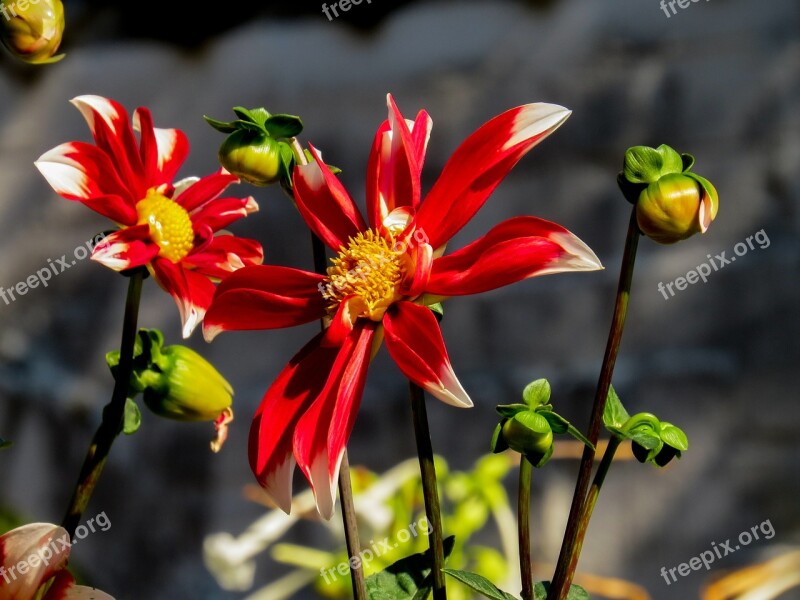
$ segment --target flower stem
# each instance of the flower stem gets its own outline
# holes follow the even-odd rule
[[[587,437],[593,444],[597,443],[608,393],[623,332],[629,299],[636,254],[640,235],[636,220],[635,207],[631,214],[624,250],[612,321],[593,406]],[[577,543],[580,525],[590,481],[595,452],[592,448],[585,445],[582,458],[565,534],[551,587],[547,597],[548,600],[565,600],[573,579],[579,556],[580,547]]]
[[[525,456],[520,456],[518,499],[518,525],[520,570],[522,581],[522,600],[533,600],[534,596],[530,539],[530,508],[532,465]]]
[[[61,524],[72,538],[100,477],[112,445],[122,428],[133,363],[134,344],[137,332],[139,307],[143,280],[146,272],[144,268],[140,268],[130,273],[120,349],[120,359],[111,400],[104,410],[102,420],[91,442],[66,512]]]
[[[361,552],[356,513],[354,504],[347,450],[344,450],[339,473],[338,486],[339,494],[342,510],[343,525],[350,567],[350,571],[353,590],[355,600],[367,600],[367,594],[363,567],[360,558]],[[315,272],[322,275],[326,274],[327,260],[325,247],[322,241],[313,231],[311,235],[312,245],[312,253]],[[292,138],[291,145],[298,164],[303,165],[308,164],[302,147],[296,138]],[[324,329],[326,325],[323,319],[320,326]]]
[[[445,583],[444,562],[443,535],[442,531],[441,514],[433,452],[424,393],[420,387],[409,381],[409,389],[417,448],[420,466],[426,514],[429,525],[429,543],[433,559],[432,571],[433,579],[433,600],[446,600],[447,596]]]

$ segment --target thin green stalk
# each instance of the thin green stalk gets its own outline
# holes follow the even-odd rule
[[[441,514],[433,452],[424,393],[420,387],[409,381],[409,392],[418,454],[420,466],[426,514],[429,525],[429,544],[433,558],[432,574],[433,584],[433,600],[446,600],[447,596],[445,581],[444,564],[443,535],[442,531]]]
[[[338,485],[339,494],[342,510],[342,516],[346,545],[349,559],[351,580],[355,600],[367,600],[367,596],[364,572],[360,558],[361,552],[357,521],[353,497],[348,455],[346,448],[342,458],[339,474]],[[327,262],[325,247],[320,238],[312,232],[311,235],[313,260],[315,272],[322,275],[326,274]],[[298,164],[304,165],[308,164],[301,145],[296,138],[292,138],[291,145]],[[321,328],[325,328],[325,322],[321,321]],[[294,197],[290,194],[293,201]]]
[[[112,445],[123,426],[124,415],[133,363],[134,346],[137,333],[139,309],[143,279],[146,271],[143,267],[130,273],[120,348],[120,359],[111,400],[104,410],[102,420],[91,442],[62,523],[71,538],[80,521],[102,472]]]
[[[587,437],[593,444],[597,443],[608,393],[622,337],[630,294],[633,272],[640,234],[637,226],[635,208],[631,214],[624,250],[612,321],[593,406]],[[581,462],[565,534],[551,587],[547,599],[552,600],[565,600],[573,579],[579,556],[577,543],[581,517],[583,513],[596,451],[585,445]]]
[[[522,600],[533,600],[534,596],[530,539],[530,508],[532,465],[525,456],[520,456],[518,500],[518,516],[519,548],[520,569],[522,584]]]

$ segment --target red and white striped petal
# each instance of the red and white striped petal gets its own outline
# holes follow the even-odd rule
[[[452,254],[435,259],[425,289],[426,294],[445,297],[480,293],[507,285],[527,278],[554,273],[573,271],[591,271],[603,268],[598,258],[588,246],[568,230],[554,223],[534,217],[517,217],[506,221],[495,227],[485,236]]]
[[[147,187],[144,170],[136,140],[126,111],[121,105],[113,100],[93,95],[85,95],[74,98],[71,102],[80,110],[91,130],[98,147],[112,157],[122,178],[137,197],[144,197]]]
[[[245,267],[228,276],[218,287],[204,321],[204,336],[208,342],[222,331],[285,328],[310,322],[325,316],[326,303],[319,288],[325,278],[321,275],[287,267],[264,265]]]
[[[439,178],[423,202],[417,214],[417,227],[424,230],[434,248],[439,248],[467,223],[483,205],[493,191],[511,169],[526,153],[560,126],[572,114],[566,108],[556,105],[536,103],[514,108],[490,120],[465,140],[448,161]]]
[[[443,402],[461,408],[472,407],[473,403],[457,378],[452,368],[437,320],[428,307],[402,301],[392,306],[386,313],[383,320],[385,340],[388,352],[406,377]]]
[[[322,390],[338,354],[338,348],[320,346],[320,341],[324,334],[320,333],[314,338],[291,360],[267,391],[256,413],[250,429],[248,454],[251,468],[259,483],[274,502],[286,513],[290,513],[292,497],[292,476],[294,468],[293,441],[294,428],[303,414]]]
[[[229,185],[239,182],[239,178],[223,170],[221,170],[213,174],[206,176],[193,183],[186,188],[178,195],[173,199],[189,213],[194,213],[206,206],[221,195]]]
[[[201,322],[210,304],[214,293],[215,287],[208,277],[187,269],[183,265],[174,263],[167,259],[157,258],[150,263],[151,271],[155,279],[164,290],[170,293],[178,306],[183,327],[182,332],[184,338],[188,338],[197,325]]]
[[[314,160],[307,165],[296,167],[293,176],[295,198],[298,209],[309,227],[331,248],[336,251],[348,244],[348,240],[367,228],[360,213],[342,184],[323,162],[316,148],[308,144]]]
[[[209,277],[219,280],[226,278],[232,273],[246,266],[259,265],[263,262],[263,250],[261,244],[255,240],[242,238],[227,234],[222,234],[212,238],[202,251],[193,253],[186,257],[183,262],[186,266],[195,268],[199,272]]]
[[[65,570],[57,574],[54,581],[42,600],[114,600],[113,597],[99,590],[86,586],[76,585],[75,581],[70,573]]]
[[[146,166],[147,172],[153,181],[164,182],[171,182],[187,157],[189,152],[189,143],[184,133],[180,130],[155,128],[148,109],[139,107],[133,114],[133,129],[141,132],[140,154]],[[145,139],[152,140],[153,145],[145,150]]]
[[[415,210],[420,200],[420,174],[422,165],[418,160],[421,146],[423,155],[427,137],[424,131],[425,123],[421,123],[422,132],[414,139],[408,123],[399,111],[391,95],[387,95],[387,102],[389,113],[388,119],[378,130],[370,157],[367,179],[367,205],[371,226],[378,227],[387,215],[397,208],[407,206]]]
[[[318,512],[323,519],[330,520],[334,513],[337,480],[342,458],[358,412],[370,359],[370,352],[376,324],[372,322],[361,322],[339,348],[335,361],[330,369],[325,386],[316,396],[313,403],[298,421],[294,431],[293,447],[297,464],[309,481],[314,493]]]
[[[135,226],[124,228],[106,236],[95,248],[92,254],[91,259],[102,264],[107,267],[118,272],[145,265],[154,259],[160,251],[159,247],[151,240],[149,225],[143,224]]]
[[[63,528],[47,523],[33,523],[16,528],[0,536],[0,565],[2,572],[0,579],[0,600],[28,600],[34,597],[40,586],[65,566],[69,556],[69,536]],[[24,562],[27,568],[20,572],[18,565]]]
[[[117,173],[115,166],[109,156],[93,145],[81,142],[70,142],[58,146],[44,153],[35,161],[35,165],[56,192],[67,199],[81,202],[96,212],[124,225],[131,225],[137,221],[135,205],[138,198],[134,198]]]
[[[217,231],[226,227],[237,220],[258,211],[259,207],[254,198],[252,196],[244,198],[221,198],[216,200],[212,203],[207,204],[193,213],[191,217],[194,225],[207,225],[213,231]]]

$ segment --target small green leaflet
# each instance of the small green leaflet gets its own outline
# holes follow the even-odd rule
[[[425,600],[431,592],[433,585],[431,575],[431,562],[430,551],[412,555],[399,560],[380,572],[367,577],[365,581],[369,600]],[[452,551],[455,537],[451,536],[444,540],[444,549],[445,559],[449,556]]]

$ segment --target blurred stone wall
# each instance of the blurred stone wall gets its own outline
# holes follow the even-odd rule
[[[647,587],[656,600],[695,598],[706,573],[695,573],[668,587],[658,572],[686,561],[709,547],[769,518],[777,534],[721,562],[714,574],[800,544],[800,454],[797,398],[800,195],[800,5],[794,0],[717,0],[695,3],[668,19],[655,0],[564,0],[545,10],[498,0],[475,2],[416,2],[365,34],[321,15],[286,21],[259,20],[224,33],[191,52],[153,41],[73,43],[64,62],[30,74],[9,66],[0,77],[0,285],[8,288],[108,227],[104,219],[55,195],[31,164],[42,152],[63,141],[89,138],[84,123],[67,99],[88,92],[113,97],[129,107],[148,105],[158,126],[182,128],[194,148],[183,174],[211,172],[221,137],[202,122],[203,113],[223,119],[235,104],[303,115],[306,139],[323,149],[356,199],[363,197],[366,160],[375,128],[385,116],[385,94],[391,91],[408,117],[424,106],[435,119],[424,183],[427,190],[458,143],[485,120],[512,106],[537,100],[564,104],[575,112],[564,127],[520,163],[475,220],[450,245],[457,249],[505,218],[529,213],[563,224],[592,246],[607,271],[530,280],[493,293],[449,301],[443,327],[454,366],[477,406],[469,412],[430,403],[435,449],[457,467],[466,467],[488,448],[496,403],[514,401],[525,382],[542,376],[552,380],[555,401],[567,416],[584,426],[604,347],[629,210],[614,183],[624,150],[631,145],[666,143],[697,156],[697,171],[714,181],[722,199],[719,217],[708,233],[673,248],[641,243],[628,323],[614,384],[631,410],[647,410],[686,428],[692,446],[681,462],[663,472],[624,463],[611,472],[580,565],[587,571],[628,578]],[[242,498],[242,487],[252,481],[245,454],[249,419],[271,379],[314,330],[311,326],[289,331],[225,334],[207,346],[197,334],[189,343],[214,361],[235,386],[237,419],[228,446],[216,457],[207,452],[209,428],[161,421],[147,413],[141,433],[117,443],[87,516],[105,511],[113,526],[76,549],[74,559],[98,585],[123,600],[241,598],[219,590],[201,563],[202,538],[213,531],[240,532],[263,511]],[[112,383],[102,356],[118,344],[125,288],[123,279],[87,260],[7,306],[0,300],[0,435],[15,440],[14,449],[0,453],[0,502],[35,520],[58,521]],[[403,377],[383,353],[372,367],[350,450],[351,462],[382,470],[414,454]],[[278,190],[255,190],[262,211],[237,224],[234,232],[262,240],[269,263],[311,267],[304,225]],[[536,555],[549,562],[557,556],[577,464],[561,461],[535,477]],[[666,301],[656,288],[762,230],[771,241]],[[174,302],[148,280],[140,324],[163,329],[173,343],[180,339]],[[281,573],[263,561],[258,570],[261,584]]]

